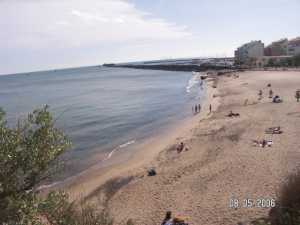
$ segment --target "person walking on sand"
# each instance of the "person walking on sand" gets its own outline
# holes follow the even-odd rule
[[[198,110],[197,105],[195,105],[195,112],[197,115]]]
[[[209,108],[209,113],[213,112],[212,111],[212,105],[210,103]]]
[[[198,110],[200,114],[201,109],[201,105],[199,103],[198,106]]]

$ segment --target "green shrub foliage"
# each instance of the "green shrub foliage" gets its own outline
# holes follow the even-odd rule
[[[21,120],[13,127],[9,126],[6,120],[4,111],[0,108],[0,224],[15,225],[37,225],[41,224],[54,225],[84,225],[111,225],[112,221],[106,213],[88,205],[79,207],[69,202],[67,193],[61,192],[52,192],[44,198],[40,197],[37,192],[37,188],[39,184],[50,176],[56,170],[52,170],[59,164],[58,158],[72,145],[63,132],[55,127],[55,121],[47,106],[30,113],[26,119]]]

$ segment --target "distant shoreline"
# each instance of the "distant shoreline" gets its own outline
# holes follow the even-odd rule
[[[144,65],[146,64],[141,65],[125,64],[127,65],[111,64],[103,64],[104,67],[111,67],[124,68],[143,69],[158,70],[175,71],[179,71],[190,72],[194,71],[198,72],[202,72],[210,70],[218,70],[218,71],[222,70],[226,70],[235,69],[235,67],[233,66],[220,66],[208,64],[204,63],[205,64],[197,65],[187,65],[169,64],[149,65]]]

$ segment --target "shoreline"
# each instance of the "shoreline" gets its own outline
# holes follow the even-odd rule
[[[255,201],[276,199],[276,194],[286,177],[300,167],[300,141],[298,137],[300,112],[294,94],[300,82],[300,72],[275,71],[247,71],[233,76],[225,75],[218,78],[217,88],[210,88],[214,93],[210,92],[210,96],[216,107],[214,113],[205,118],[195,117],[190,120],[187,128],[182,127],[178,136],[182,138],[177,140],[175,134],[168,144],[157,143],[161,146],[152,145],[151,151],[143,155],[139,154],[125,167],[120,166],[104,174],[106,181],[102,175],[88,177],[93,181],[83,181],[82,187],[89,191],[93,187],[93,191],[84,198],[85,201],[97,204],[99,199],[107,198],[104,204],[118,225],[126,224],[127,219],[132,219],[135,224],[144,225],[159,224],[166,211],[170,210],[175,215],[183,216],[189,224],[226,225],[241,223],[246,224],[255,219],[267,216],[270,208],[258,207],[230,207],[230,199],[237,199],[241,202],[249,198]],[[268,96],[268,83],[272,83],[272,90],[285,100],[279,104],[272,103]],[[253,146],[252,140],[261,140],[262,138],[273,141],[272,147],[264,148]],[[273,135],[265,134],[265,128],[281,125],[283,133],[279,135]],[[188,146],[189,150],[177,154],[175,145],[182,141]],[[155,167],[157,174],[152,177],[147,176],[146,170],[148,166]],[[241,116],[231,118],[226,116],[231,110]],[[261,88],[264,92],[263,99],[259,100],[257,94]],[[215,86],[216,82],[212,81],[211,86]],[[79,188],[72,191],[80,191]],[[208,97],[206,103],[210,101]]]
[[[300,141],[298,137],[300,113],[294,94],[300,83],[300,73],[288,71],[247,71],[236,74],[228,74],[207,79],[207,97],[202,105],[202,113],[187,120],[175,127],[171,132],[149,140],[138,147],[143,149],[138,151],[127,162],[101,170],[94,169],[67,188],[73,200],[92,203],[109,210],[117,225],[124,225],[129,218],[133,220],[135,224],[144,225],[159,224],[166,211],[170,210],[176,215],[183,215],[189,224],[228,225],[236,224],[240,222],[248,224],[253,219],[267,216],[270,208],[258,207],[247,208],[241,206],[237,208],[230,207],[230,199],[237,199],[242,203],[245,199],[262,200],[268,201],[276,199],[278,191],[287,176],[300,167]],[[283,98],[283,102],[275,105],[268,96],[268,83],[272,83],[272,90]],[[253,140],[272,140],[272,146],[264,148],[253,145]],[[271,135],[265,133],[266,128],[279,126],[283,129],[283,134]],[[180,142],[184,142],[188,150],[177,154],[176,147]],[[157,175],[152,177],[147,176],[148,168],[155,168]],[[206,114],[210,102],[213,106],[213,114]],[[239,117],[230,117],[226,116],[231,111],[238,113]],[[263,99],[258,99],[258,90],[263,90]]]
[[[218,106],[218,99],[212,96],[217,94],[217,89],[212,87],[213,85],[213,81],[209,79],[206,83],[205,97],[202,102],[202,107],[201,112],[185,119],[169,127],[169,128],[152,137],[148,138],[141,143],[135,143],[135,145],[132,149],[121,152],[117,152],[117,159],[111,158],[109,163],[105,165],[95,165],[89,168],[78,175],[70,178],[70,182],[67,182],[62,185],[58,185],[58,189],[62,188],[67,190],[70,194],[71,199],[83,198],[89,194],[109,180],[116,178],[125,176],[128,174],[135,174],[146,171],[146,168],[152,167],[153,163],[160,153],[165,151],[176,143],[179,143],[179,140],[187,139],[193,136],[192,132],[198,125],[199,121],[210,117],[212,114],[207,114],[210,102],[214,112]]]
[[[248,224],[251,220],[267,216],[271,208],[257,207],[230,207],[230,199],[237,199],[242,203],[245,199],[262,200],[269,200],[276,199],[276,194],[287,176],[300,166],[300,153],[299,149],[300,141],[298,137],[300,113],[294,94],[300,84],[300,72],[275,71],[247,71],[233,76],[226,75],[219,78],[217,98],[220,105],[212,116],[201,121],[185,138],[190,150],[178,154],[175,149],[164,149],[155,160],[155,165],[157,169],[157,175],[153,177],[148,177],[143,170],[136,172],[136,176],[131,180],[115,181],[120,186],[108,186],[117,189],[112,192],[107,206],[117,224],[124,224],[130,218],[135,224],[144,225],[159,224],[166,211],[171,210],[175,216],[185,217],[189,224],[226,225],[242,223]],[[282,103],[278,104],[272,103],[268,95],[269,88],[266,86],[271,82],[273,91],[284,99]],[[266,148],[253,146],[252,140],[261,140],[262,138],[273,141],[273,146]],[[283,133],[279,135],[273,135],[265,134],[265,128],[281,125]],[[232,118],[226,116],[231,110],[240,114],[240,116]],[[99,189],[91,196],[95,199],[101,195],[103,189]],[[259,100],[257,94],[260,89],[263,90],[263,99]]]
[[[91,121],[95,121],[98,125],[94,126],[95,133],[84,133],[87,132],[79,126],[74,126],[78,129],[73,129],[74,137],[82,138],[83,146],[79,140],[71,151],[66,152],[66,167],[61,173],[45,182],[42,185],[39,189],[45,189],[57,186],[62,187],[65,181],[70,182],[76,179],[77,175],[85,174],[87,170],[92,167],[104,167],[111,164],[111,159],[120,152],[126,152],[148,139],[153,139],[152,137],[157,134],[157,130],[167,133],[174,125],[191,116],[190,108],[190,104],[196,101],[201,101],[202,92],[198,86],[199,81],[191,82],[195,76],[193,73],[171,72],[160,71],[149,73],[157,75],[153,82],[151,77],[150,81],[143,79],[143,82],[154,85],[156,81],[159,82],[157,88],[163,88],[162,94],[155,94],[153,93],[145,96],[145,104],[134,109],[135,105],[127,107],[131,101],[135,102],[134,97],[129,99],[124,98],[121,105],[114,110],[112,114],[121,115],[112,119],[111,123],[116,127],[121,127],[120,131],[115,129],[115,133],[109,126],[110,121],[108,120],[107,124],[101,124],[101,117],[111,117],[99,115],[100,119],[91,117]],[[122,120],[122,113],[116,113],[123,104],[130,110],[134,110],[131,114],[123,110],[125,115]],[[140,71],[132,69],[124,70],[127,74],[140,74]],[[170,93],[175,93],[174,97],[170,95],[170,99],[156,98],[159,96],[169,96]],[[114,73],[124,73],[118,69],[116,71],[108,70]],[[136,96],[138,100],[144,98],[144,96]],[[112,102],[118,100],[118,96],[113,98]],[[165,72],[168,76],[165,78],[162,76]],[[82,116],[82,118],[88,117],[88,110],[86,116]],[[90,140],[87,134],[90,134],[92,138]],[[73,153],[75,160],[71,161]],[[77,139],[70,135],[75,142]],[[106,129],[109,132],[101,132]],[[144,72],[148,75],[149,70]],[[138,90],[143,89],[142,85]],[[147,110],[154,113],[147,113]],[[97,166],[102,163],[104,166]],[[147,106],[148,99],[150,105]],[[103,143],[103,145],[94,143]],[[169,74],[172,78],[168,78]],[[129,101],[127,105],[126,99]],[[159,111],[160,107],[163,111]],[[131,145],[127,145],[129,141]],[[85,126],[87,124],[81,123]],[[125,129],[127,125],[128,129]]]

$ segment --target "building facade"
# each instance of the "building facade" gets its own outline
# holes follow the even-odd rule
[[[256,59],[264,56],[264,44],[260,41],[252,41],[250,42],[245,44],[238,48],[235,52],[235,60],[236,64],[239,64],[252,65],[253,63]]]
[[[287,66],[289,64],[289,60],[293,59],[292,58],[292,56],[285,55],[283,56],[265,56],[257,58],[253,63],[252,66],[259,67],[272,66],[270,67],[283,66]]]
[[[288,55],[289,55],[293,56],[300,55],[300,37],[296,37],[298,38],[293,39],[288,42]]]
[[[288,55],[288,46],[289,42],[287,38],[276,41],[267,46],[264,50],[264,55],[267,56],[283,56]]]

